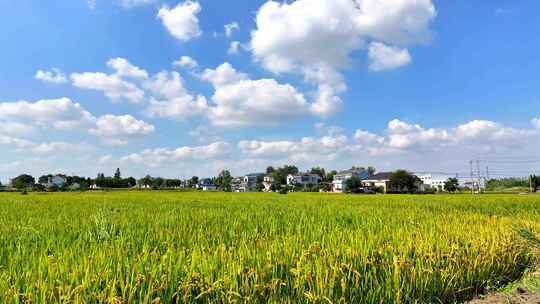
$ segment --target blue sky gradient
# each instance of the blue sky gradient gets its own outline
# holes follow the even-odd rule
[[[215,1],[199,0],[200,12],[195,14],[201,34],[183,41],[174,37],[157,14],[162,7],[174,8],[186,2],[157,0],[128,7],[119,1],[96,0],[94,6],[85,0],[19,0],[0,2],[0,106],[0,122],[6,124],[21,120],[14,114],[7,115],[14,103],[22,101],[54,100],[65,97],[78,104],[97,120],[104,115],[131,116],[137,122],[153,126],[153,131],[139,134],[121,130],[109,135],[88,133],[92,126],[59,130],[29,118],[24,122],[35,130],[28,132],[0,131],[0,156],[4,160],[0,168],[1,182],[19,173],[27,172],[38,175],[50,172],[60,172],[94,176],[99,172],[111,173],[120,166],[126,174],[141,176],[147,173],[169,177],[212,176],[225,167],[237,174],[263,170],[267,164],[297,163],[303,169],[319,165],[341,169],[356,165],[374,165],[381,169],[401,168],[461,172],[466,172],[469,158],[534,157],[540,146],[540,123],[535,118],[540,116],[540,87],[538,83],[540,40],[540,24],[536,15],[540,5],[537,1],[422,1],[427,5],[432,5],[437,13],[423,26],[432,34],[428,42],[402,44],[384,40],[384,45],[409,50],[410,61],[379,71],[370,70],[369,45],[379,40],[362,35],[365,45],[347,52],[349,64],[334,68],[342,77],[348,89],[334,92],[343,102],[343,109],[324,118],[306,110],[276,122],[235,126],[220,125],[203,113],[184,119],[147,115],[151,94],[139,84],[146,94],[144,100],[136,104],[109,98],[103,92],[74,86],[71,74],[93,72],[114,73],[106,64],[112,58],[123,58],[152,76],[162,71],[179,71],[185,90],[192,96],[204,96],[211,111],[215,88],[207,81],[201,79],[205,69],[213,69],[227,62],[251,79],[273,79],[280,84],[289,84],[311,104],[316,98],[317,84],[306,80],[306,75],[299,70],[276,73],[265,67],[252,45],[252,32],[259,30],[256,18],[267,1]],[[149,154],[134,161],[127,156],[142,155],[145,150],[163,149],[174,150],[182,147],[196,150],[189,155]],[[36,79],[37,70],[49,71],[57,67],[65,76],[66,82],[53,83]],[[37,152],[35,147],[53,142],[84,146],[68,152],[59,147]],[[171,66],[182,56],[189,56],[198,62],[199,67],[193,70]],[[337,141],[319,151],[301,145],[304,136],[322,142]],[[212,153],[199,157],[199,149],[217,142],[222,143],[223,154]],[[229,37],[225,36],[224,25],[236,21],[240,27]],[[232,40],[242,44],[237,54],[227,54]],[[405,124],[397,130],[389,126],[393,119]],[[111,144],[112,138],[125,138],[121,144]],[[256,103],[268,103],[263,97],[257,97]],[[268,149],[260,150],[261,144],[270,144]],[[370,134],[357,135],[357,129]],[[326,41],[339,46],[340,41]],[[529,166],[519,170],[536,170]],[[248,145],[243,141],[257,141]],[[282,7],[294,4],[290,1]]]

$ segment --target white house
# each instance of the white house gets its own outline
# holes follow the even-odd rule
[[[383,192],[386,193],[389,187],[390,179],[392,172],[381,172],[370,176],[366,179],[362,180],[362,184],[364,187],[372,189],[377,188],[383,188]]]
[[[214,184],[213,180],[209,178],[204,178],[200,180],[197,186],[198,189],[202,189],[204,191],[211,191],[216,190],[216,186]]]
[[[289,174],[287,177],[287,185],[291,186],[294,185],[306,186],[307,185],[317,185],[320,181],[320,176],[316,174],[306,173],[298,173],[296,174]]]
[[[273,184],[274,183],[274,179],[272,175],[268,174],[266,175],[265,175],[263,179],[264,191],[266,192],[270,192]]]
[[[334,192],[341,193],[346,191],[346,184],[347,180],[348,180],[354,176],[355,177],[359,178],[361,180],[365,180],[368,178],[369,174],[367,170],[363,169],[352,169],[348,170],[342,171],[335,175],[332,184],[332,191]]]
[[[418,176],[425,186],[429,186],[430,187],[438,190],[443,191],[445,190],[444,186],[446,181],[450,178],[455,177],[456,176],[443,175],[439,174],[427,173],[415,173],[416,176]]]
[[[239,188],[239,192],[251,192],[256,191],[257,181],[260,177],[264,180],[265,173],[252,173],[244,176],[243,181]]]

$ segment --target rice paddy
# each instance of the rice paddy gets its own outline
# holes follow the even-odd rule
[[[341,195],[310,193],[292,193],[287,195],[257,193],[147,192],[125,192],[28,194],[0,193],[0,303],[455,303],[520,279],[524,271],[534,266],[536,259],[534,244],[540,234],[540,196],[494,195],[479,196],[463,195],[379,195]]]

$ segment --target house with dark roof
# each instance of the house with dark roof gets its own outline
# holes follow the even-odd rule
[[[392,172],[382,172],[371,175],[367,179],[363,180],[362,181],[362,185],[367,188],[372,189],[379,188],[379,187],[383,188],[383,192],[386,193],[389,187],[390,179]]]
[[[346,182],[353,177],[363,180],[368,179],[369,175],[368,171],[364,169],[353,168],[353,169],[346,170],[339,172],[334,176],[332,184],[332,191],[339,193],[346,192],[347,190]]]
[[[296,174],[289,174],[286,179],[287,181],[287,185],[291,186],[296,185],[300,186],[315,185],[319,184],[320,180],[321,179],[319,175],[315,174],[307,173],[298,173]]]
[[[265,175],[264,173],[252,173],[245,175],[242,183],[240,188],[244,191],[239,191],[242,192],[251,192],[256,191],[257,182],[259,179],[263,179]]]

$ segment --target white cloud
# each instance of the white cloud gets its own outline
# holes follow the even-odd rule
[[[323,116],[328,116],[340,109],[342,102],[338,95],[346,88],[339,71],[350,65],[350,53],[365,48],[368,41],[374,40],[401,46],[429,41],[430,35],[429,24],[437,14],[431,0],[392,0],[388,1],[370,0],[298,0],[290,3],[284,2],[269,1],[260,7],[256,19],[257,28],[251,33],[251,48],[254,56],[266,69],[275,73],[303,73],[309,82],[315,81],[318,86],[318,99],[313,111]]]
[[[378,42],[374,42],[369,45],[368,57],[370,62],[369,65],[369,69],[372,71],[380,71],[393,69],[409,64],[411,61],[411,57],[407,49],[401,49],[396,47],[388,46],[382,43]]]
[[[273,79],[250,80],[245,74],[238,72],[228,63],[224,63],[214,70],[206,69],[200,77],[212,83],[215,89],[212,100],[216,106],[210,107],[209,118],[214,125],[236,127],[255,125],[267,125],[274,126],[284,121],[289,121],[302,115],[309,113],[309,104],[305,101],[304,96],[289,84],[281,84]]]
[[[135,85],[122,79],[119,75],[115,74],[109,75],[99,72],[94,73],[87,72],[83,73],[75,73],[71,74],[71,78],[73,85],[80,88],[100,91],[102,92],[113,101],[117,101],[121,99],[125,99],[134,103],[140,103],[144,98],[144,91],[143,91]]]
[[[211,126],[205,125],[199,125],[194,129],[188,132],[188,134],[192,137],[196,138],[199,142],[203,142],[204,143],[222,141],[222,137],[221,136],[217,134],[216,129]]]
[[[535,128],[536,128],[540,129],[540,117],[536,118],[533,118],[531,122]]]
[[[168,98],[173,98],[185,95],[186,93],[180,74],[177,72],[171,72],[163,71],[153,76],[150,80],[144,83],[144,87],[151,92],[156,96]]]
[[[272,159],[281,158],[296,162],[330,161],[334,160],[347,151],[348,147],[348,137],[342,134],[335,134],[318,138],[310,137],[305,137],[298,141],[259,141],[255,140],[249,141],[239,141],[238,146],[242,153],[250,157],[259,157]]]
[[[89,129],[89,133],[96,136],[111,137],[134,136],[147,136],[155,131],[155,127],[152,125],[141,120],[136,120],[133,116],[129,115],[116,116],[114,115],[105,115],[98,118],[96,122],[96,127]]]
[[[120,6],[127,9],[135,7],[147,5],[152,4],[156,2],[155,0],[118,0]]]
[[[196,15],[201,11],[201,7],[198,2],[190,1],[186,1],[182,3],[179,3],[176,7],[172,8],[165,6],[160,9],[157,16],[162,20],[163,24],[172,36],[181,41],[187,41],[201,35],[201,32],[199,28],[199,21]]]
[[[82,143],[70,143],[58,141],[51,142],[37,143],[24,139],[13,137],[0,135],[0,145],[7,145],[14,149],[18,152],[23,153],[29,153],[38,155],[53,154],[60,155],[63,153],[67,153],[86,152],[91,149],[88,144]]]
[[[183,56],[178,60],[173,62],[173,66],[183,67],[189,69],[194,69],[198,67],[198,64],[196,60],[191,57],[187,56]]]
[[[123,58],[115,58],[109,60],[107,64],[109,67],[115,70],[117,75],[121,77],[127,77],[144,79],[148,78],[148,73],[144,70],[132,64],[127,60]]]
[[[96,0],[86,0],[86,2],[88,6],[91,10],[95,9],[96,4]]]
[[[231,22],[231,23],[224,25],[225,33],[226,37],[230,38],[235,30],[239,30],[239,24],[236,22]]]
[[[193,96],[184,87],[180,74],[176,72],[169,72],[163,71],[153,76],[145,85],[156,97],[151,99],[150,103],[144,112],[151,117],[167,117],[182,120],[189,118],[206,114],[208,106],[204,96]]]
[[[67,83],[68,81],[67,77],[66,76],[60,69],[56,68],[52,68],[50,71],[38,70],[35,75],[35,79],[41,80],[45,82],[48,82],[58,84]]]
[[[218,87],[226,85],[231,84],[237,83],[243,80],[247,80],[249,78],[246,74],[236,71],[232,65],[226,62],[219,66],[215,69],[207,69],[201,74],[201,79],[211,82],[214,87]]]
[[[217,142],[204,146],[200,146],[192,147],[186,146],[173,149],[161,148],[144,150],[139,153],[134,153],[121,158],[120,160],[124,162],[129,162],[133,163],[144,164],[151,167],[181,161],[204,160],[223,158],[227,158],[231,151],[231,148],[229,144],[225,142]]]
[[[36,102],[21,101],[15,102],[6,102],[0,103],[0,122],[5,123],[10,123],[11,127],[23,124],[27,126],[27,131],[32,126],[45,128],[50,127],[65,130],[80,127],[85,127],[92,124],[95,120],[94,116],[84,109],[79,103],[75,103],[68,98],[60,98],[62,99],[44,100],[40,100]]]
[[[227,52],[229,55],[233,55],[238,54],[239,50],[239,49],[241,45],[239,41],[232,41],[230,44],[229,48]]]
[[[367,146],[375,144],[383,144],[384,142],[384,137],[378,135],[367,131],[361,130],[357,130],[354,135],[354,139],[359,143]]]

